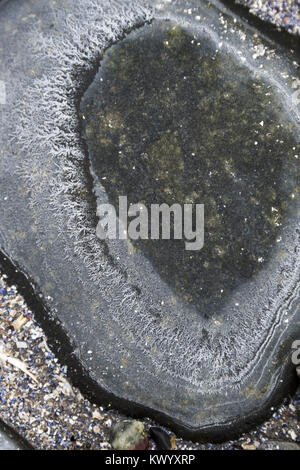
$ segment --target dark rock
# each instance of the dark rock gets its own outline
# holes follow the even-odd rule
[[[60,1],[9,0],[0,6],[0,79],[6,83],[6,104],[0,105],[0,235],[1,263],[26,291],[26,299],[33,305],[59,358],[67,365],[70,376],[82,391],[99,403],[108,404],[133,416],[150,416],[192,438],[223,440],[252,427],[291,390],[295,376],[290,359],[291,343],[299,329],[299,158],[299,111],[293,99],[298,57],[257,30],[238,20],[216,2],[179,1],[158,12],[139,1],[64,0],[63,8]],[[97,240],[97,204],[115,200],[119,190],[128,191],[132,202],[151,201],[154,196],[161,202],[165,190],[167,202],[197,201],[207,206],[204,249],[188,256],[181,243],[108,243]],[[80,131],[79,102],[91,83],[90,93],[96,100],[86,117],[91,130],[89,153]],[[124,154],[124,162],[114,155],[118,138]],[[102,115],[94,115],[100,95],[104,95]],[[102,57],[106,78],[96,71]],[[100,180],[102,164],[110,180]],[[128,46],[128,60],[122,64],[115,60],[119,56],[124,59]],[[100,154],[92,145],[98,134]],[[113,128],[101,127],[108,116]],[[117,86],[115,103],[110,80]],[[155,17],[153,25],[140,26]],[[104,142],[112,153],[109,161]],[[108,89],[104,94],[99,78]],[[108,59],[113,67],[108,75]],[[119,46],[107,47],[119,40]],[[109,117],[108,112],[122,111]],[[139,40],[139,48],[131,48]]]
[[[157,450],[170,450],[172,447],[170,438],[167,432],[166,432],[162,429],[158,427],[151,427],[149,431],[150,432],[150,436],[153,440],[155,442]]]
[[[147,450],[149,447],[149,441],[147,433],[144,424],[138,421],[125,420],[115,424],[111,430],[111,443],[112,447],[116,450]]]

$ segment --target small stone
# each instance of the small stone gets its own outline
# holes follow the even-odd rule
[[[177,450],[176,437],[174,434],[171,438],[171,442],[172,450]]]
[[[112,426],[111,435],[111,443],[112,447],[116,450],[147,450],[149,447],[149,440],[144,425],[138,421],[124,420]]]
[[[289,430],[288,433],[293,441],[296,441],[297,437],[297,435],[295,431],[293,430]]]
[[[94,425],[93,430],[95,434],[100,434],[101,430],[101,428],[97,425],[98,426],[95,426]]]
[[[21,314],[12,324],[12,325],[15,331],[17,331],[23,327],[29,320],[28,318],[22,315]]]
[[[243,450],[249,451],[250,450],[255,450],[258,448],[253,444],[251,444],[247,442],[243,443],[242,446]]]
[[[169,436],[162,428],[156,427],[151,427],[150,430],[150,436],[156,444],[156,448],[159,450],[170,450],[172,447],[171,441]]]
[[[98,410],[94,410],[96,411],[93,411],[92,416],[93,420],[99,420],[101,419],[101,415]]]

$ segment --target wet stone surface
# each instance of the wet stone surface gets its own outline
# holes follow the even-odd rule
[[[27,445],[16,435],[8,428],[5,426],[0,422],[0,451],[4,451],[13,450],[13,451],[20,450],[29,450],[29,446],[25,446]]]
[[[85,96],[81,107],[85,137],[89,146],[92,169],[116,209],[119,204],[119,196],[127,196],[129,204],[145,205],[149,211],[152,204],[205,204],[205,242],[203,250],[188,251],[184,240],[151,240],[151,228],[147,232],[147,240],[131,241],[135,249],[129,253],[125,244],[124,265],[130,256],[145,254],[163,279],[185,303],[191,304],[202,317],[209,318],[222,309],[233,291],[256,275],[267,263],[291,212],[295,212],[299,206],[300,167],[293,148],[296,144],[292,122],[282,122],[280,104],[269,84],[254,77],[247,67],[238,65],[232,55],[216,50],[212,41],[201,41],[192,30],[186,30],[173,23],[162,21],[141,28],[107,51],[97,76]],[[145,275],[143,263],[138,263],[140,278]]]
[[[291,345],[299,331],[299,111],[293,98],[299,73],[297,55],[262,37],[259,30],[251,29],[216,2],[177,2],[155,8],[133,1],[104,2],[65,0],[63,9],[59,1],[10,0],[1,5],[0,26],[0,79],[6,83],[6,102],[1,106],[0,151],[0,235],[1,265],[17,283],[26,287],[25,293],[47,335],[48,342],[81,392],[101,406],[109,405],[134,417],[149,417],[192,439],[223,441],[252,427],[264,419],[279,402],[292,391],[296,373],[291,365]],[[203,251],[187,255],[180,242],[114,241],[104,242],[97,239],[97,206],[102,202],[115,202],[120,192],[129,196],[129,202],[198,202],[206,205],[206,240]],[[83,96],[85,123],[78,107]]]

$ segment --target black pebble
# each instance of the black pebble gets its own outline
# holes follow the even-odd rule
[[[171,443],[170,439],[168,435],[165,431],[158,427],[151,427],[150,430],[150,436],[153,440],[155,443],[158,450],[170,450],[171,448]]]

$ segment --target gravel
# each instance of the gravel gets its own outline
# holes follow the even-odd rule
[[[300,4],[299,0],[236,0],[236,3],[243,5],[249,8],[251,13],[252,13],[264,20],[272,23],[281,28],[287,29],[290,33],[298,35],[300,34]]]

